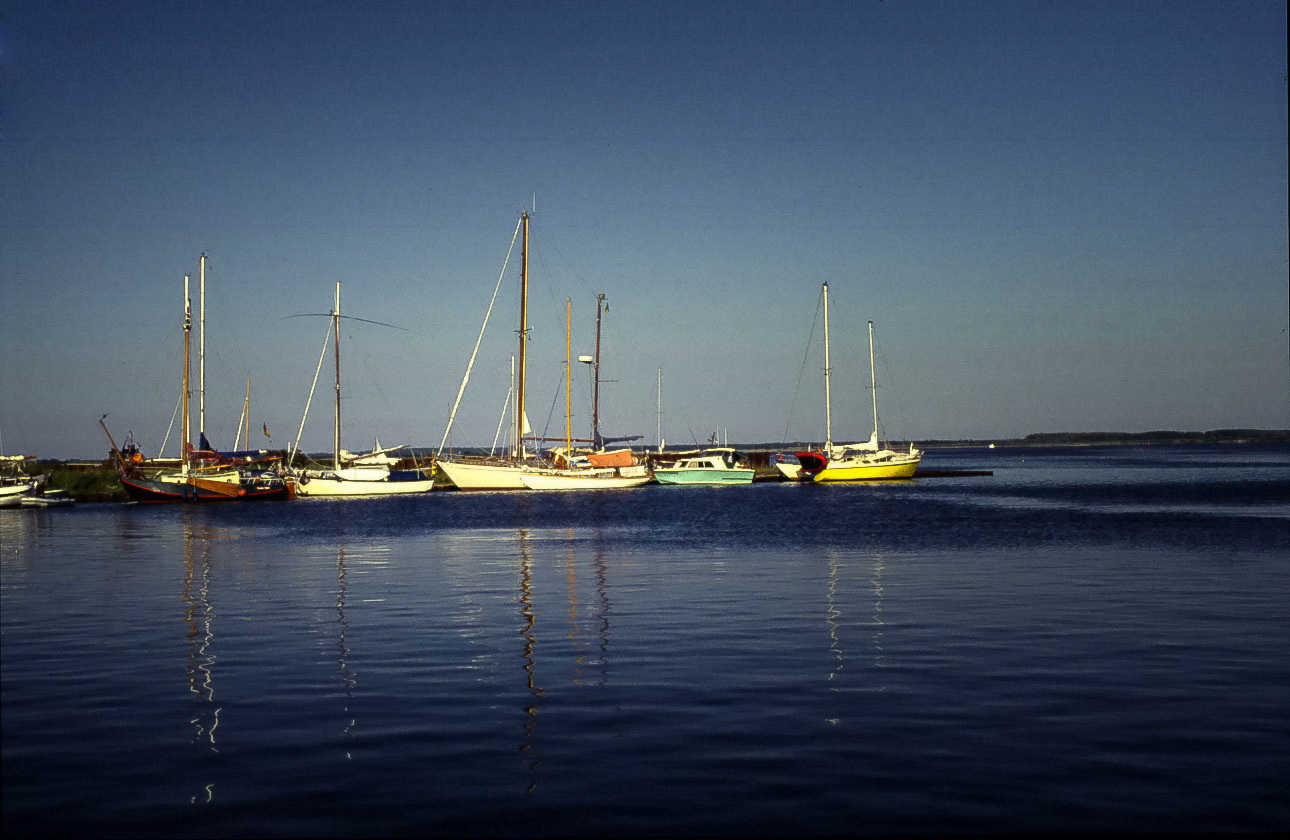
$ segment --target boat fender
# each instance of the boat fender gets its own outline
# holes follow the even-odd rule
[[[237,495],[240,497],[245,497],[247,493],[246,489],[244,488],[240,488]]]
[[[300,485],[307,485],[310,481],[310,477],[306,475],[301,477],[299,481]]]

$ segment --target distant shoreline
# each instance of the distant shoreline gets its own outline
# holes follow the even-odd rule
[[[1225,429],[1200,432],[1186,432],[1171,430],[1140,432],[1062,432],[1034,433],[1020,439],[976,440],[930,440],[919,443],[925,448],[957,448],[977,446],[1016,447],[1055,446],[1218,444],[1279,443],[1290,442],[1290,430],[1236,429]]]

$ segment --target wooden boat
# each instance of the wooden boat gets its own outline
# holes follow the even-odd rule
[[[633,467],[610,469],[577,469],[563,470],[559,469],[527,468],[521,471],[520,478],[525,487],[532,490],[584,490],[633,488],[647,484],[653,479],[645,465],[637,465]]]
[[[131,500],[144,503],[184,502],[189,503],[293,499],[295,494],[295,480],[271,468],[279,459],[261,451],[219,452],[209,446],[203,428],[200,434],[201,448],[194,448],[190,441],[190,342],[192,311],[189,288],[190,276],[185,274],[184,288],[182,426],[182,449],[178,470],[149,471],[138,447],[128,437],[124,448],[118,448],[104,421],[107,415],[101,416],[99,423],[108,439],[121,483]],[[201,284],[204,296],[205,253],[201,258]],[[204,383],[204,351],[202,366]]]
[[[829,330],[828,283],[822,287],[824,322],[824,355],[826,410],[826,443],[820,451],[804,451],[795,453],[800,463],[800,475],[806,480],[817,482],[904,479],[912,478],[920,462],[922,453],[911,445],[908,452],[899,452],[880,447],[873,345],[873,321],[868,322],[873,418],[873,431],[868,442],[834,445],[831,435],[831,370],[829,358]]]
[[[297,476],[297,491],[300,496],[320,496],[341,497],[383,495],[402,495],[428,492],[434,487],[434,479],[417,470],[393,470],[391,464],[395,460],[383,456],[402,447],[394,447],[382,450],[376,444],[371,452],[355,456],[341,448],[341,394],[339,321],[341,317],[340,306],[340,282],[336,282],[334,308],[330,315],[329,338],[334,337],[335,399],[333,437],[333,463],[329,470],[302,470]],[[305,422],[302,417],[301,432]]]
[[[666,467],[654,466],[653,474],[659,484],[680,485],[746,484],[753,482],[755,470],[750,466],[746,454],[727,447],[719,447],[688,453],[681,453],[672,465]]]
[[[500,457],[472,457],[459,455],[443,456],[443,450],[474,362],[474,353],[462,381],[436,460],[437,469],[457,488],[463,490],[513,490],[526,489],[520,477],[522,467],[533,462],[525,447],[525,435],[529,432],[525,411],[527,367],[526,354],[528,339],[527,313],[528,299],[528,259],[529,215],[526,211],[521,213],[516,233],[522,232],[518,367],[518,374],[513,413],[511,447],[508,455]],[[481,339],[488,320],[487,314],[479,335]],[[476,353],[479,345],[478,339],[475,347]]]
[[[520,480],[526,488],[533,490],[566,490],[621,489],[640,486],[651,481],[651,475],[647,466],[638,462],[628,449],[606,451],[600,445],[597,451],[577,452],[572,447],[571,392],[572,381],[571,326],[571,299],[567,302],[566,321],[566,423],[565,446],[555,450],[550,465],[528,466],[520,470]],[[598,444],[602,442],[598,427],[598,387],[593,398],[593,442]],[[599,357],[600,306],[605,296],[598,295],[597,352],[595,360]]]

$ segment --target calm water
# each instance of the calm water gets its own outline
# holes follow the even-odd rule
[[[1290,447],[1200,447],[932,452],[925,467],[995,469],[995,476],[849,486],[658,487],[584,494],[433,494],[423,497],[190,507],[83,505],[68,510],[1,510],[3,825],[8,832],[144,836],[640,833],[815,833],[1036,830],[1261,830],[1290,829]]]

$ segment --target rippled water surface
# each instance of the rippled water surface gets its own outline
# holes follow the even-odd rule
[[[1290,645],[1290,449],[1281,446],[934,451],[926,468],[994,470],[994,476],[837,486],[661,487],[573,494],[436,492],[427,496],[198,507],[87,505],[58,510],[1,510],[3,813],[5,831],[128,836],[721,833],[731,834],[1037,830],[1266,830],[1290,828]]]

